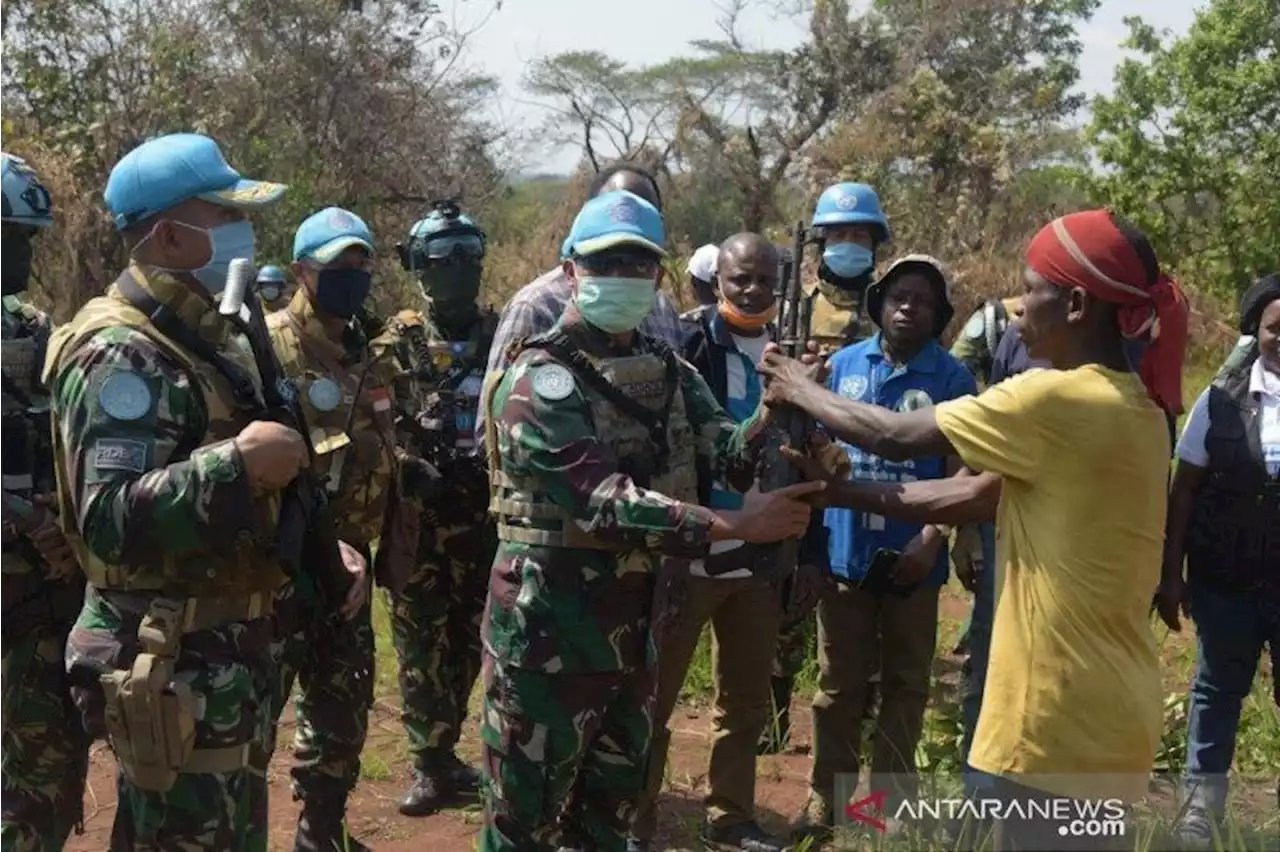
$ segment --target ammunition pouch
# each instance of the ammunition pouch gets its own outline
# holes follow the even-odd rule
[[[240,618],[255,618],[264,614],[272,598],[267,593],[236,599],[177,600],[162,598],[153,599],[137,633],[141,648],[130,668],[101,674],[106,734],[124,775],[139,789],[161,793],[171,790],[180,773],[209,774],[233,772],[248,766],[249,744],[224,748],[196,749],[196,724],[204,715],[204,698],[194,693],[188,684],[174,677],[182,634],[219,626]]]

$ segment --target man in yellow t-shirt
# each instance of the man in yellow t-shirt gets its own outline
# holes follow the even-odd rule
[[[1157,651],[1147,616],[1160,569],[1169,457],[1168,430],[1162,409],[1181,410],[1180,373],[1186,338],[1186,305],[1174,283],[1161,275],[1146,237],[1103,210],[1056,219],[1030,245],[1021,332],[1032,357],[1048,360],[1056,370],[1032,370],[983,393],[915,412],[898,413],[841,399],[806,378],[810,370],[771,351],[759,370],[770,378],[765,402],[800,406],[841,439],[892,460],[953,452],[981,475],[939,483],[829,487],[827,501],[882,514],[944,522],[981,520],[996,499],[998,597],[985,699],[969,763],[1000,778],[1010,798],[1135,799],[1143,795],[1161,730],[1161,695]],[[1014,844],[1059,841],[1058,822],[1009,820],[1004,835]],[[1131,372],[1122,344],[1124,337],[1151,339],[1138,376]]]

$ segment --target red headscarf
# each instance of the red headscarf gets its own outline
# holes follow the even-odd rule
[[[1154,285],[1147,286],[1148,271],[1127,236],[1116,226],[1107,210],[1093,210],[1062,216],[1041,229],[1028,246],[1026,260],[1031,269],[1057,286],[1081,287],[1100,300],[1119,305],[1118,315],[1121,332],[1126,338],[1150,342],[1138,370],[1151,397],[1165,410],[1179,415],[1183,410],[1181,380],[1188,335],[1188,309],[1186,300],[1176,282],[1161,273]]]

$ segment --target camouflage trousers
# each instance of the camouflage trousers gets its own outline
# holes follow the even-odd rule
[[[180,773],[172,787],[164,793],[140,789],[123,776],[118,779],[118,805],[110,849],[114,852],[224,852],[229,849],[262,852],[267,850],[267,786],[265,777],[248,767],[220,773]],[[271,688],[275,671],[270,645],[271,619],[262,618],[184,634],[175,667],[175,679],[186,682],[203,701],[203,711],[195,727],[195,749],[221,749],[247,745],[251,753],[262,748],[269,733]],[[145,596],[100,592],[90,587],[85,605],[68,641],[67,660],[73,667],[102,671],[132,667],[138,651],[137,630],[144,606],[130,605],[124,609],[112,601],[139,600]],[[86,724],[99,712],[77,687]]]
[[[315,599],[290,581],[276,595],[277,630],[272,651],[279,667],[273,695],[272,726],[266,754],[267,760],[275,749],[279,719],[297,681],[299,688],[295,701],[294,764],[291,771],[294,798],[314,807],[345,808],[346,798],[357,782],[374,692],[374,636],[369,603],[350,621],[326,620],[322,631],[314,613]]]
[[[53,852],[61,850],[72,830],[80,825],[90,742],[73,701],[65,667],[64,651],[67,629],[43,628],[4,646],[3,658],[3,825],[0,829],[0,846],[4,852]]]
[[[644,789],[653,725],[653,674],[647,669],[583,674],[552,674],[506,666],[486,654],[484,665],[484,705],[481,726],[485,788],[485,822],[478,846],[480,852],[545,849],[563,847],[622,852],[638,799]]]
[[[497,545],[492,524],[424,530],[417,566],[400,595],[388,593],[393,641],[399,663],[399,681],[402,703],[402,721],[408,734],[410,756],[418,769],[427,769],[432,752],[452,751],[458,742],[474,684],[479,673],[481,653],[480,631],[489,571]]]

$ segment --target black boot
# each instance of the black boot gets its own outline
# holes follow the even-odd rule
[[[399,812],[407,816],[426,816],[448,805],[458,804],[460,799],[472,796],[478,791],[481,778],[477,770],[465,764],[451,752],[440,750],[425,753],[419,759],[419,764],[413,771],[414,783],[399,803]]]
[[[344,816],[344,809],[340,806],[326,808],[318,805],[313,807],[305,807],[299,818],[295,839],[294,852],[371,852],[370,848],[356,839],[347,832]]]
[[[787,747],[790,731],[790,708],[794,679],[789,677],[772,676],[771,681],[772,713],[758,745],[758,755],[782,753]]]
[[[482,780],[482,775],[479,770],[463,762],[455,752],[451,751],[442,756],[440,763],[450,776],[455,790],[459,793],[478,793]]]

